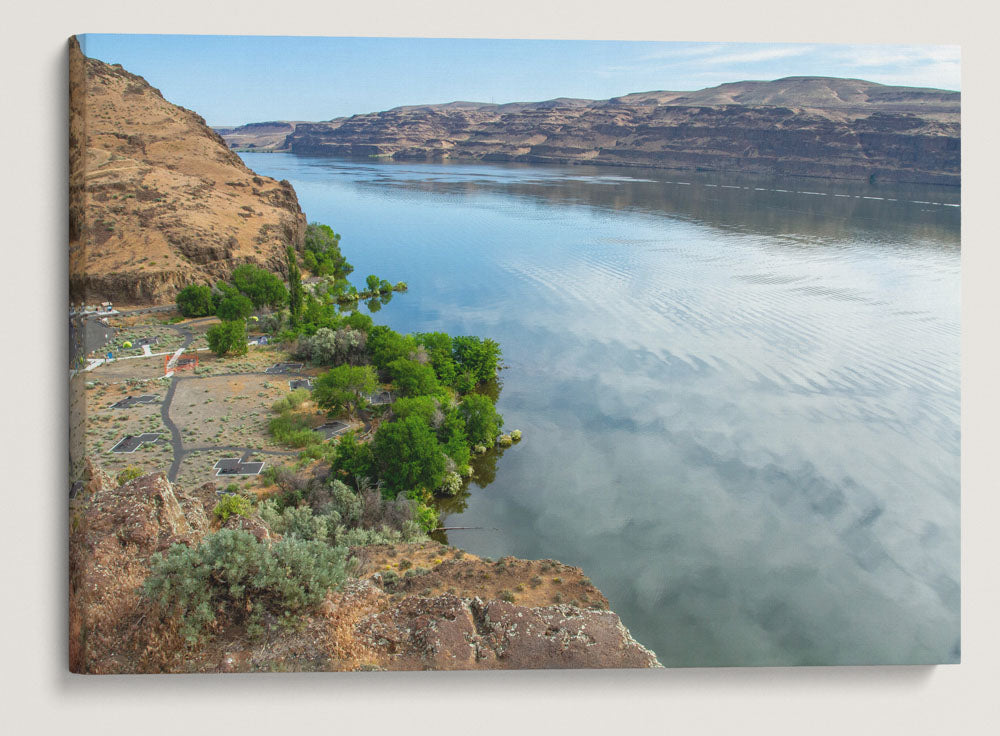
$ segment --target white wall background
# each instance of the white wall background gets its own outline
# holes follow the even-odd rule
[[[507,0],[485,4],[467,0],[383,0],[373,3],[176,0],[146,4],[109,0],[46,1],[8,5],[3,12],[2,176],[3,322],[2,502],[0,506],[2,681],[0,726],[7,733],[195,734],[204,733],[435,733],[636,732],[779,734],[979,734],[999,729],[998,545],[993,531],[1000,516],[1000,489],[995,478],[997,391],[998,239],[995,233],[997,93],[996,12],[987,2],[914,3],[854,0],[812,4],[798,0],[680,3],[630,0]],[[963,665],[935,668],[836,668],[622,672],[463,673],[83,678],[66,673],[66,516],[63,471],[65,420],[66,36],[84,32],[371,35],[720,41],[959,43],[963,46],[964,161],[963,222]]]

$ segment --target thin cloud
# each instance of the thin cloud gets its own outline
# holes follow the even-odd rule
[[[795,46],[764,49],[739,53],[726,54],[707,58],[701,63],[710,64],[740,64],[757,63],[799,56],[803,55],[814,50],[813,46]]]

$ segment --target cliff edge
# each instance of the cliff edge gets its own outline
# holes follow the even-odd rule
[[[337,592],[329,592],[319,605],[293,621],[265,621],[262,632],[251,635],[243,624],[220,608],[211,635],[194,644],[179,636],[176,622],[140,592],[154,556],[177,544],[194,548],[221,525],[210,513],[217,500],[214,483],[184,492],[158,472],[119,485],[103,472],[91,466],[86,487],[70,505],[70,670],[79,673],[113,673],[580,668],[645,668],[661,666],[653,653],[634,640],[602,595],[578,569],[552,560],[484,559],[431,541],[350,549],[356,569]],[[281,539],[257,516],[231,517],[221,527],[249,531],[261,545],[272,545]]]

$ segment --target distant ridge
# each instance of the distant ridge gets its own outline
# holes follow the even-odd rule
[[[417,160],[459,159],[658,167],[944,184],[960,184],[960,93],[946,90],[884,85],[859,79],[795,76],[771,81],[740,81],[696,91],[649,91],[597,101],[571,98],[498,104],[461,101],[440,104],[412,105],[322,122],[273,122],[218,130],[231,147],[240,150],[280,150],[312,155],[362,156]]]

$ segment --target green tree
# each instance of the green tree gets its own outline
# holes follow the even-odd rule
[[[388,364],[387,368],[398,390],[405,396],[415,396],[432,394],[438,391],[440,387],[435,374],[433,367],[407,358],[399,358]]]
[[[378,292],[380,283],[380,280],[378,276],[372,274],[367,276],[366,280],[366,284],[370,293],[374,294]]]
[[[465,419],[458,409],[454,408],[446,413],[443,421],[437,431],[438,438],[446,455],[451,458],[459,468],[468,464],[471,456],[470,449],[470,444],[467,432]]]
[[[449,386],[453,385],[456,375],[456,365],[452,354],[453,346],[453,338],[444,332],[416,333],[414,337],[427,351],[431,360],[431,364],[440,382]]]
[[[341,471],[353,480],[355,487],[359,486],[361,480],[372,476],[374,460],[371,445],[357,441],[356,433],[352,430],[342,434],[336,446],[332,466],[335,471]]]
[[[319,406],[334,414],[349,408],[353,410],[364,402],[360,395],[372,393],[378,386],[378,381],[373,367],[369,365],[358,366],[342,365],[331,369],[317,378],[314,385],[313,398]]]
[[[459,411],[466,424],[466,433],[470,444],[492,447],[503,425],[503,418],[496,410],[489,398],[480,394],[472,393],[464,397],[459,407]]]
[[[206,285],[192,284],[179,291],[176,297],[176,304],[181,314],[186,317],[198,317],[211,315],[214,311],[214,307],[211,288]]]
[[[348,263],[341,253],[339,246],[341,236],[333,231],[329,226],[314,222],[307,226],[304,242],[304,251],[303,260],[306,267],[316,275],[331,275],[338,279],[343,279],[353,271],[353,267]]]
[[[495,377],[501,354],[500,344],[491,339],[483,339],[472,336],[461,336],[453,338],[453,357],[460,371],[469,371],[477,383],[485,382]]]
[[[249,298],[242,294],[237,293],[233,295],[225,296],[219,303],[215,314],[223,321],[229,321],[244,320],[248,318],[253,311],[253,304]]]
[[[291,322],[293,326],[298,324],[302,313],[303,297],[303,291],[301,283],[301,276],[297,261],[295,249],[290,244],[286,250],[286,256],[288,269],[289,295],[288,299],[290,311]]]
[[[411,352],[415,351],[417,347],[416,339],[409,335],[402,335],[383,325],[377,325],[371,327],[368,331],[367,347],[373,362],[379,369],[385,370],[392,361],[401,358],[407,358]]]
[[[245,321],[240,320],[235,321],[224,321],[209,328],[206,334],[209,347],[217,356],[223,356],[227,354],[243,355],[248,352]]]
[[[420,395],[422,396],[398,398],[392,405],[392,412],[398,419],[404,419],[410,416],[418,416],[432,428],[439,427],[444,420],[444,414],[440,407],[440,402],[436,397],[428,395]]]
[[[393,496],[412,489],[433,490],[441,484],[446,468],[445,458],[432,431],[419,416],[411,416],[402,420],[381,425],[372,443],[372,451],[375,468]]]
[[[242,264],[233,270],[230,280],[234,287],[242,294],[250,299],[255,308],[259,309],[264,306],[280,307],[288,302],[288,292],[280,278],[273,273],[250,264]]]

